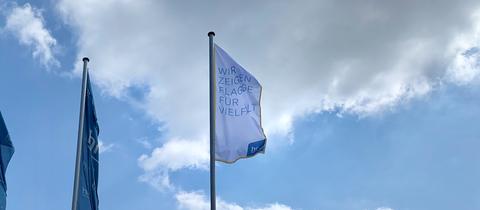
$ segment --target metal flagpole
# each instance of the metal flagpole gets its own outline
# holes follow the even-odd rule
[[[82,81],[81,100],[80,110],[79,123],[78,135],[77,146],[76,162],[75,171],[74,186],[73,193],[72,206],[72,210],[77,210],[77,205],[79,193],[79,188],[80,168],[80,164],[82,156],[83,136],[84,119],[85,107],[85,103],[87,83],[87,78],[88,72],[87,65],[89,61],[90,60],[86,57],[85,57],[81,60],[83,60],[83,77]]]
[[[212,31],[208,33],[209,39],[209,76],[210,80],[209,84],[210,98],[210,153],[210,190],[211,210],[216,210],[216,203],[215,180],[215,128],[216,106],[216,82],[215,59],[215,53],[213,37],[215,36],[215,33]]]

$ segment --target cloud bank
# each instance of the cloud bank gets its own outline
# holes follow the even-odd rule
[[[210,210],[210,202],[202,192],[180,192],[175,195],[178,205],[179,210]],[[292,210],[292,208],[285,205],[280,204],[276,203],[267,205],[263,207],[243,207],[238,205],[234,203],[229,203],[221,199],[217,199],[217,208],[220,210]],[[379,209],[382,210],[387,210],[385,209]]]
[[[217,33],[216,41],[259,80],[264,88],[262,101],[263,121],[267,135],[293,136],[292,124],[294,120],[310,114],[326,111],[357,114],[363,116],[389,111],[412,98],[424,96],[443,83],[467,84],[477,79],[479,70],[479,48],[480,19],[477,12],[480,5],[478,1],[438,1],[433,5],[428,1],[314,1],[293,2],[289,1],[252,1],[230,2],[220,1],[198,2],[177,2],[120,0],[93,1],[59,0],[57,7],[64,20],[78,35],[78,58],[89,56],[91,61],[93,80],[103,91],[139,107],[160,124],[160,128],[168,137],[164,144],[139,158],[139,166],[146,172],[140,179],[160,189],[174,188],[168,176],[169,172],[184,169],[206,169],[208,147],[205,140],[208,133],[208,49],[207,32],[213,30]],[[281,143],[277,137],[269,140],[269,146]],[[81,67],[79,61],[74,71],[79,75]]]
[[[169,172],[179,170],[183,168],[200,169],[207,170],[208,168],[206,164],[209,160],[209,154],[204,151],[204,147],[208,144],[206,139],[202,141],[194,141],[179,139],[172,139],[160,147],[154,149],[151,155],[142,155],[138,160],[140,166],[146,173],[140,177],[139,180],[150,184],[161,191],[165,189],[174,190],[174,186],[170,183]]]
[[[57,41],[46,28],[41,11],[33,7],[28,2],[22,6],[15,5],[13,8],[9,8],[9,12],[7,12],[6,21],[6,25],[4,26],[4,30],[13,34],[18,40],[20,44],[33,48],[33,57],[37,58],[46,67],[55,66],[59,66],[59,63],[54,55],[54,49],[57,45]]]
[[[101,154],[107,152],[111,152],[115,146],[115,144],[108,144],[103,141],[100,140],[99,143],[99,153]]]

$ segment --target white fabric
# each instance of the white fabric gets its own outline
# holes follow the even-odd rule
[[[250,157],[260,152],[264,152],[266,142],[266,138],[261,125],[261,119],[260,100],[262,87],[259,83],[253,76],[237,63],[222,49],[217,45],[215,45],[216,67],[216,95],[216,160],[232,163],[240,158]]]

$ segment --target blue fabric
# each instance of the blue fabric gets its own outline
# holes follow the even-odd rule
[[[249,157],[253,156],[258,153],[264,152],[266,144],[266,140],[262,140],[260,141],[254,142],[249,144],[248,146],[247,157]]]
[[[13,155],[14,151],[14,147],[11,141],[4,121],[1,112],[0,113],[0,157],[1,155],[0,162],[0,197],[0,210],[5,210],[6,208],[6,193],[7,187],[5,175],[7,167]]]
[[[98,140],[99,128],[96,115],[93,96],[91,90],[92,90],[89,78],[87,74],[87,87],[85,103],[85,110],[82,145],[82,156],[80,164],[80,175],[77,209],[80,210],[98,210],[99,203],[97,191],[98,183],[99,155],[99,149]]]

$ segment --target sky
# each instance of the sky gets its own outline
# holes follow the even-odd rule
[[[231,164],[217,163],[217,209],[223,210],[480,210],[480,132],[477,121],[480,117],[480,2],[475,0],[448,1],[320,0],[291,1],[283,0],[247,1],[66,0],[22,1],[0,0],[0,107],[16,149],[7,171],[7,210],[62,210],[71,207],[80,98],[82,57],[88,57],[100,130],[100,166],[99,189],[100,209],[131,210],[209,210],[208,99],[208,31],[216,31],[215,41],[262,84],[262,122],[268,139],[266,153]]]

